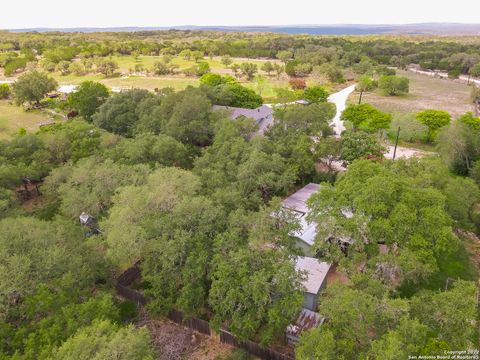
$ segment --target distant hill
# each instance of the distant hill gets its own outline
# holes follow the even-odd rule
[[[414,24],[392,25],[385,24],[371,25],[357,25],[353,24],[337,25],[296,25],[274,26],[188,26],[156,27],[129,27],[91,28],[87,27],[69,28],[40,28],[10,29],[11,32],[125,32],[148,31],[176,29],[181,30],[204,30],[242,32],[265,32],[295,34],[328,35],[348,35],[391,34],[446,35],[480,35],[480,24],[438,23],[425,23],[421,24]]]

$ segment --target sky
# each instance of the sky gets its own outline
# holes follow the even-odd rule
[[[17,1],[2,1],[0,12],[0,28],[9,29],[40,27],[111,27],[134,26],[222,25],[294,25],[351,24],[394,24],[439,22],[479,23],[480,0],[396,0],[289,0],[129,0],[21,0]]]

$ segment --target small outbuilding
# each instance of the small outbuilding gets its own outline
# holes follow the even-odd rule
[[[304,287],[304,308],[313,311],[317,310],[318,301],[318,297],[320,293],[326,286],[327,275],[331,268],[331,264],[319,260],[311,257],[297,257],[295,263],[296,270],[305,274],[305,278],[302,284]]]
[[[288,343],[293,345],[297,343],[301,334],[305,331],[310,330],[319,326],[323,323],[324,319],[316,312],[311,311],[307,309],[303,308],[300,314],[294,323],[288,325],[286,331],[286,335]]]

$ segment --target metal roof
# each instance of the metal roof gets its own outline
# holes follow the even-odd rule
[[[315,258],[307,257],[297,257],[295,263],[295,267],[297,271],[306,272],[306,279],[302,283],[308,293],[314,294],[318,294],[319,291],[326,279],[328,272],[331,268],[331,264],[324,262],[322,262]]]
[[[286,330],[287,335],[294,337],[296,340],[300,336],[302,332],[315,328],[322,324],[324,320],[318,313],[311,311],[305,308],[303,308],[300,314],[294,323],[289,325]]]
[[[282,205],[285,208],[294,211],[298,218],[301,226],[300,230],[291,235],[300,239],[310,246],[313,246],[317,232],[315,223],[307,221],[306,218],[309,210],[306,204],[307,200],[315,193],[319,191],[321,185],[313,183],[312,182],[290,196],[283,200]]]
[[[282,201],[283,207],[289,209],[304,213],[308,213],[308,208],[306,204],[307,200],[315,193],[319,191],[321,185],[313,183],[310,183]]]
[[[273,109],[265,105],[263,105],[255,109],[251,109],[225,106],[216,105],[212,106],[214,111],[219,110],[227,110],[230,114],[230,119],[234,120],[241,116],[254,119],[259,127],[258,133],[263,134],[266,129],[273,124],[274,120],[273,115]]]

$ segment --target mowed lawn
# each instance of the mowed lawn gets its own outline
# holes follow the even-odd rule
[[[42,123],[49,122],[50,118],[45,114],[40,111],[26,111],[21,107],[9,103],[8,101],[2,100],[0,103],[0,139],[7,139],[19,131],[20,128],[24,128],[28,131],[36,131]]]
[[[392,113],[415,113],[427,109],[436,109],[448,111],[454,118],[469,111],[473,111],[473,106],[470,102],[470,87],[463,82],[446,79],[439,79],[428,76],[406,71],[397,70],[397,75],[404,76],[410,79],[410,90],[409,94],[401,96],[384,96],[378,91],[365,93],[362,102],[370,103],[384,111]],[[353,103],[358,103],[359,92],[353,92],[349,99]]]

